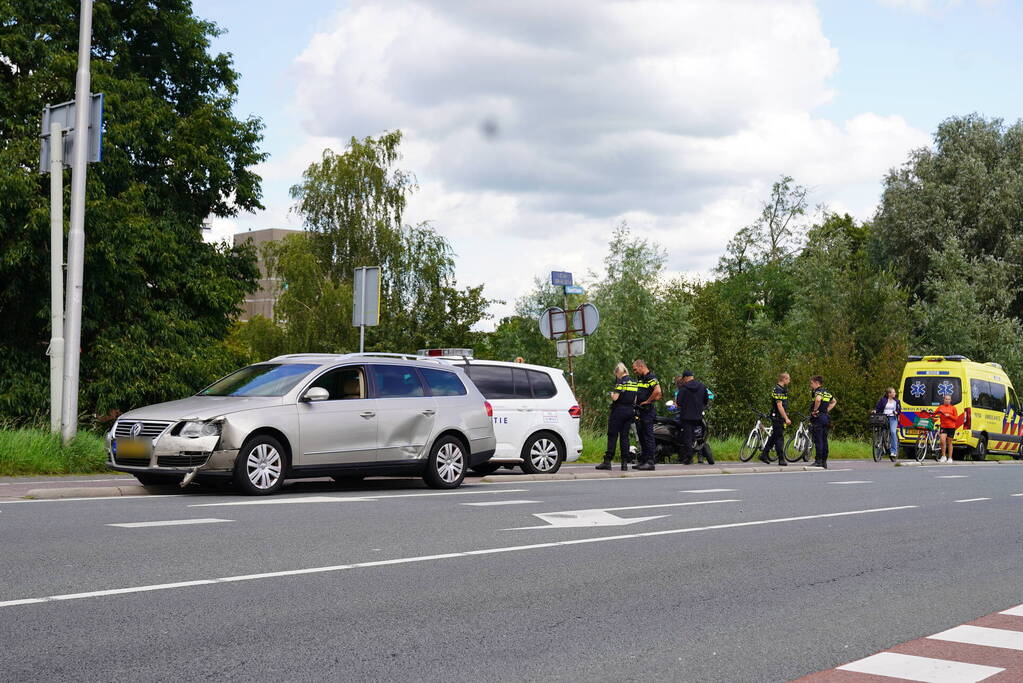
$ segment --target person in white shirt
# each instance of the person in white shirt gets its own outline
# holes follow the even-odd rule
[[[885,415],[888,419],[888,424],[890,435],[890,456],[896,456],[898,447],[898,424],[899,416],[902,411],[901,402],[896,398],[897,393],[895,387],[889,387],[878,402],[874,411],[876,414]]]

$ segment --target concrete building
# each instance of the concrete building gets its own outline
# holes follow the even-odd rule
[[[298,231],[294,230],[277,228],[251,230],[235,234],[233,240],[235,246],[248,242],[256,246],[258,257],[258,265],[261,277],[258,281],[259,289],[245,299],[242,312],[239,316],[239,321],[246,322],[257,314],[273,320],[274,307],[279,291],[278,279],[268,277],[262,254],[262,245],[268,242],[279,240]]]

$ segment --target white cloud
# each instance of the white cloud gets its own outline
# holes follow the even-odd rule
[[[512,301],[530,286],[534,276],[554,268],[583,272],[600,266],[611,231],[621,219],[668,249],[671,272],[708,272],[733,232],[755,218],[772,182],[784,173],[813,188],[813,200],[869,218],[885,171],[930,139],[898,117],[864,113],[841,123],[814,116],[815,109],[834,97],[828,82],[840,58],[823,33],[817,7],[809,0],[537,1],[353,0],[312,39],[293,66],[296,110],[307,113],[303,125],[309,139],[283,160],[269,162],[266,172],[294,182],[325,145],[400,127],[406,133],[403,166],[415,172],[422,188],[409,204],[408,220],[429,220],[450,239],[459,256],[459,280],[468,284],[486,283],[488,295]]]

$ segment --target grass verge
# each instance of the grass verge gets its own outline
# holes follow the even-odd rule
[[[76,438],[66,447],[61,444],[60,436],[41,429],[0,429],[0,476],[63,474],[88,474],[106,471],[105,464],[106,456],[104,439],[89,432],[79,432]]]

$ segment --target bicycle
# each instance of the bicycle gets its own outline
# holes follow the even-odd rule
[[[871,438],[873,458],[875,462],[880,462],[882,458],[887,454],[892,462],[896,462],[898,458],[897,453],[892,455],[891,448],[891,435],[888,422],[889,417],[882,414],[871,413],[868,417],[868,425],[872,431],[872,438]]]
[[[914,425],[920,432],[917,442],[915,453],[916,462],[921,462],[931,455],[938,461],[940,454],[940,434],[939,423],[936,413],[923,411],[919,413],[928,417],[915,419]]]
[[[770,417],[755,410],[750,411],[759,417],[745,441],[740,445],[739,452],[739,459],[743,462],[747,462],[753,458],[756,454],[762,453],[773,431],[773,427],[770,423]],[[773,453],[768,453],[768,457],[771,462],[777,462],[777,456]]]
[[[799,418],[798,427],[789,435],[785,445],[785,457],[788,462],[794,462],[801,461],[808,462],[810,454],[813,453],[816,461],[815,447],[810,428],[810,419],[806,416],[794,411],[789,412]]]

